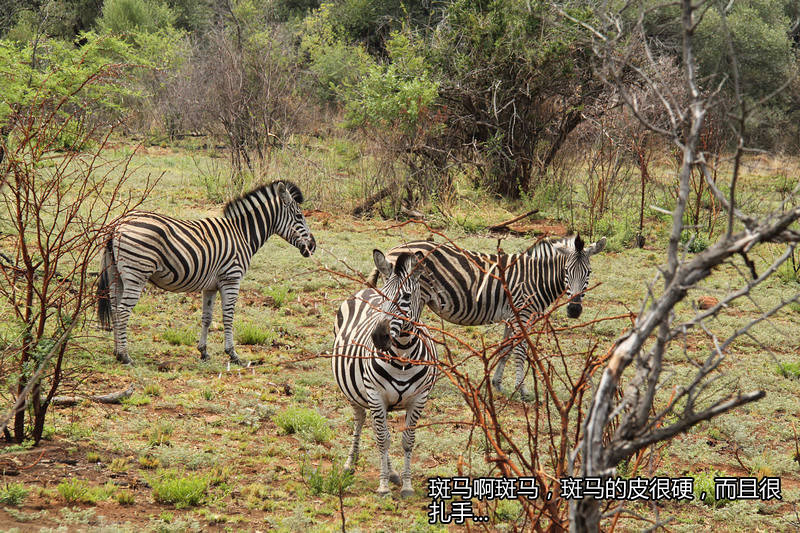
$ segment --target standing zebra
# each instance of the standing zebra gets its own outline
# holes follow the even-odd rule
[[[113,322],[115,347],[114,353],[118,360],[128,364],[132,362],[128,354],[126,333],[129,316],[148,280],[162,289],[174,292],[203,291],[202,327],[198,345],[202,360],[209,360],[206,343],[216,291],[221,293],[224,330],[224,349],[232,362],[240,363],[234,348],[232,325],[240,284],[253,256],[272,234],[277,234],[298,249],[305,258],[315,253],[316,244],[299,206],[304,197],[296,185],[287,181],[276,181],[257,188],[225,205],[224,217],[195,220],[180,220],[154,213],[134,212],[121,219],[114,229],[103,254],[101,275],[98,287],[98,315],[101,323],[107,330]]]
[[[420,281],[423,303],[444,320],[461,325],[483,325],[506,321],[504,334],[505,352],[498,363],[491,383],[500,391],[505,364],[513,350],[516,363],[516,386],[524,398],[529,398],[524,383],[526,356],[526,343],[518,342],[510,348],[508,339],[519,333],[520,324],[530,324],[533,317],[544,312],[565,290],[568,298],[567,313],[570,318],[576,318],[582,313],[582,293],[586,290],[591,271],[589,257],[605,248],[605,238],[585,248],[580,235],[555,241],[544,241],[526,252],[508,255],[487,254],[463,250],[451,244],[439,244],[428,241],[416,241],[397,246],[387,253],[390,261],[405,253],[423,253],[425,267]],[[511,297],[510,302],[498,275],[502,269],[505,273],[505,282]],[[370,274],[369,281],[373,286],[380,272],[376,269]],[[515,320],[513,309],[518,310],[520,321]]]
[[[420,255],[403,253],[397,256],[393,267],[379,250],[373,250],[373,258],[376,266],[387,280],[380,291],[370,288],[362,290],[341,305],[336,317],[332,363],[332,370],[338,385],[353,407],[355,418],[352,446],[344,466],[345,470],[353,471],[358,459],[360,436],[368,408],[371,412],[375,436],[381,458],[380,483],[377,491],[379,495],[389,495],[389,481],[399,485],[401,478],[392,467],[388,454],[390,438],[387,422],[387,410],[405,409],[406,413],[402,442],[405,457],[402,478],[401,498],[414,494],[411,484],[410,461],[414,444],[416,424],[436,378],[436,350],[427,328],[417,323],[423,305],[420,299]]]

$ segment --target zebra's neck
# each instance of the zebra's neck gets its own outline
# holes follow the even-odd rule
[[[535,280],[534,293],[539,295],[544,300],[540,302],[543,309],[548,307],[562,294],[566,287],[564,278],[567,258],[564,254],[560,253],[548,241],[530,251],[530,255],[532,260],[526,277],[531,281]]]
[[[256,194],[252,194],[239,200],[230,210],[227,214],[242,233],[247,243],[251,256],[257,252],[275,231],[275,219],[274,206],[278,200],[272,195],[268,195],[261,191]]]
[[[412,360],[420,359],[420,355],[426,354],[425,350],[419,350],[420,344],[424,342],[422,337],[425,333],[417,327],[412,325],[408,330],[403,329],[398,337],[392,339],[392,345],[391,349],[392,355],[406,358]]]

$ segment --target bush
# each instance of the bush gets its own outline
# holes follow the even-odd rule
[[[165,341],[172,345],[183,345],[190,346],[194,344],[196,340],[194,332],[188,328],[181,328],[177,329],[170,329],[163,332],[162,337]]]
[[[689,474],[694,480],[694,494],[696,499],[703,502],[705,505],[713,507],[721,507],[730,502],[730,500],[723,499],[717,500],[715,496],[715,482],[714,478],[721,476],[720,472],[710,468],[710,470]]]
[[[319,467],[311,469],[303,465],[301,472],[314,495],[327,494],[336,496],[340,494],[354,483],[354,477],[352,472],[341,468],[334,462],[329,471],[324,471]]]
[[[90,487],[85,481],[75,478],[71,478],[63,481],[57,486],[57,490],[67,503],[88,503],[93,504],[98,501],[107,499],[114,490],[113,485],[108,485],[104,487]]]
[[[333,437],[333,432],[325,418],[312,409],[299,407],[290,407],[275,416],[274,420],[277,426],[286,434],[297,434],[305,439],[319,443],[324,443],[329,441]]]
[[[173,471],[163,471],[158,478],[149,481],[153,491],[154,499],[158,502],[172,504],[177,508],[181,508],[198,505],[202,501],[206,494],[209,485],[207,479],[203,476],[193,476],[179,477],[177,473]]]

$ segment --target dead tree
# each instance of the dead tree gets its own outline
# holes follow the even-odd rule
[[[800,293],[789,295],[721,338],[706,324],[733,300],[747,297],[791,255],[800,238],[800,233],[791,226],[800,218],[798,187],[772,212],[743,213],[736,203],[737,181],[744,148],[744,122],[749,111],[741,95],[735,57],[731,82],[736,90],[738,104],[731,122],[738,140],[730,175],[730,193],[726,196],[717,186],[723,174],[711,166],[700,145],[707,113],[714,105],[719,86],[703,92],[699,83],[693,41],[694,33],[708,3],[681,0],[682,64],[687,97],[684,103],[673,97],[657,70],[648,73],[632,64],[622,43],[630,31],[612,14],[604,13],[605,27],[596,28],[572,18],[592,33],[601,73],[643,125],[670,140],[683,155],[677,178],[677,193],[665,263],[658,273],[663,285],[654,280],[633,327],[616,341],[594,390],[593,398],[588,408],[581,438],[571,454],[571,471],[575,476],[607,478],[614,475],[616,465],[652,444],[668,440],[701,422],[763,397],[763,390],[743,392],[719,384],[720,368],[733,342],[788,304],[800,300]],[[689,195],[692,170],[700,170],[715,199],[727,213],[727,229],[717,242],[691,258],[682,253],[680,242]],[[696,364],[693,376],[666,402],[656,402],[656,393],[665,385],[664,357],[670,344],[695,328],[704,331],[712,348],[704,360]],[[730,291],[719,303],[685,320],[677,320],[673,307],[723,263],[734,265],[742,273],[740,286]],[[570,530],[575,531],[598,531],[602,517],[620,513],[622,506],[610,507],[592,497],[570,501]],[[653,124],[640,110],[639,103],[619,80],[633,68],[641,82],[656,91],[669,121],[666,127]],[[748,254],[769,243],[785,243],[785,251],[762,272],[757,272]],[[647,61],[656,62],[655,54],[647,47]],[[642,32],[643,8],[635,31]],[[712,171],[718,171],[716,183]],[[663,524],[657,517],[655,526]]]

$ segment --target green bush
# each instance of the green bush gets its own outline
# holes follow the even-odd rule
[[[190,475],[185,477],[180,477],[175,471],[163,471],[160,476],[149,481],[153,491],[154,499],[158,502],[172,504],[177,508],[183,508],[197,505],[202,501],[206,494],[209,484],[207,479],[203,476]]]
[[[289,408],[277,414],[274,419],[277,426],[286,434],[297,434],[305,439],[319,443],[324,443],[329,441],[333,436],[333,432],[328,424],[327,420],[313,409],[298,407],[289,407]]]
[[[29,491],[22,483],[7,483],[4,487],[0,487],[0,504],[18,506],[25,500]]]
[[[115,487],[110,484],[103,487],[90,487],[85,481],[75,478],[71,478],[62,481],[57,487],[57,491],[67,503],[88,503],[93,504],[101,500],[107,499],[114,492]]]
[[[275,286],[269,286],[261,290],[264,295],[272,300],[272,307],[279,309],[286,303],[294,298],[295,294],[288,285],[279,285]]]
[[[183,345],[190,346],[196,343],[195,334],[190,328],[180,328],[176,329],[168,329],[162,333],[162,338],[171,345]]]
[[[689,474],[694,480],[694,494],[696,499],[703,502],[705,505],[713,507],[722,507],[731,500],[723,499],[717,500],[715,496],[715,477],[719,477],[723,474],[713,469]]]

